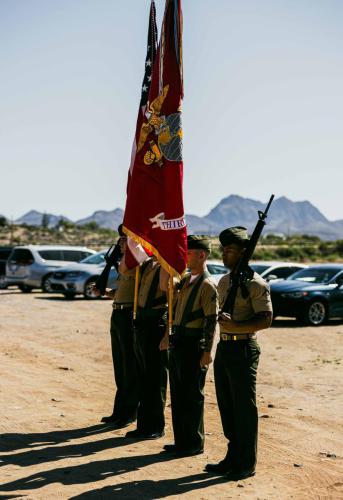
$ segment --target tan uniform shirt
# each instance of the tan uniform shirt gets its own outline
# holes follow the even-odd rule
[[[157,272],[159,277],[160,266],[159,263],[151,259],[142,272],[141,277],[138,296],[138,307],[145,308],[151,286]],[[165,298],[165,302],[152,307],[157,308],[166,307],[167,298],[165,294],[158,285],[154,299],[158,299],[164,296]]]
[[[124,274],[119,273],[117,281],[117,288],[115,291],[114,300],[113,304],[129,304],[134,302],[135,275],[135,269],[133,269]]]
[[[198,291],[193,305],[192,312],[202,309],[204,316],[216,316],[218,313],[218,296],[216,287],[211,278],[206,278],[202,283]],[[200,276],[190,283],[191,273],[186,277],[186,281],[181,290],[176,291],[176,298],[177,302],[174,314],[174,325],[177,326],[181,324],[183,314],[189,298],[194,286],[199,280]],[[188,328],[202,328],[203,326],[204,318],[198,318],[184,325]]]
[[[237,322],[250,320],[254,317],[256,313],[263,312],[272,312],[272,305],[269,287],[262,277],[255,273],[254,273],[253,278],[245,284],[249,293],[248,297],[244,298],[242,295],[241,288],[238,288],[232,319]],[[223,307],[231,285],[231,280],[230,273],[229,273],[222,277],[218,284],[219,304],[220,309]],[[221,326],[220,326],[221,333],[232,333]]]

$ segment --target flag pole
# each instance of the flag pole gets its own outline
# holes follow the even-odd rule
[[[172,334],[173,316],[173,283],[174,283],[172,274],[170,275],[168,283],[168,331],[170,336]]]
[[[135,280],[134,297],[133,316],[133,320],[136,320],[137,315],[138,299],[139,278],[140,271],[140,267],[139,264],[136,268],[135,275]]]

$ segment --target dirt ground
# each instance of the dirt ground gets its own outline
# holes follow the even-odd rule
[[[343,325],[336,322],[321,328],[299,327],[291,320],[275,321],[270,331],[258,334],[262,352],[258,380],[259,420],[260,428],[258,469],[256,476],[235,484],[203,472],[204,464],[222,459],[226,448],[216,403],[212,368],[208,374],[206,388],[206,449],[203,455],[191,458],[173,459],[161,452],[163,444],[172,442],[170,407],[166,408],[167,422],[166,437],[155,441],[136,441],[125,439],[124,434],[128,429],[113,431],[110,426],[99,423],[101,416],[111,413],[114,387],[110,350],[109,327],[111,304],[110,300],[90,301],[79,299],[71,301],[37,292],[26,295],[14,290],[0,291],[0,498],[65,499],[119,498],[124,499],[188,498],[297,499],[343,499],[343,392],[342,379],[343,357]]]

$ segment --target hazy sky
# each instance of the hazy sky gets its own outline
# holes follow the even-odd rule
[[[273,192],[278,196],[285,195],[293,200],[310,200],[330,219],[343,219],[342,192],[343,140],[343,0],[183,0],[185,96],[183,110],[184,145],[184,196],[186,212],[203,216],[223,198],[233,193],[263,201]],[[32,208],[65,215],[73,219],[81,218],[98,209],[110,210],[125,205],[125,188],[144,67],[149,0],[0,0],[0,214],[15,218]],[[156,4],[160,22],[165,1],[158,0]]]

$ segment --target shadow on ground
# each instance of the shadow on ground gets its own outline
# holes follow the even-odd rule
[[[100,498],[115,498],[129,500],[150,500],[164,498],[173,495],[182,495],[188,492],[209,487],[221,483],[225,482],[225,478],[221,477],[213,477],[206,473],[199,473],[197,474],[172,479],[131,481],[86,492],[76,496],[70,497],[70,500],[90,500]],[[200,498],[206,498],[202,494]]]
[[[22,468],[35,465],[58,461],[67,458],[78,458],[90,456],[102,451],[115,449],[124,446],[131,445],[135,442],[120,436],[113,436],[85,443],[69,443],[73,440],[103,434],[114,430],[110,425],[104,424],[77,429],[27,434],[11,433],[0,435],[0,441],[1,451],[6,452],[0,456],[0,466],[5,466],[11,464]],[[72,485],[92,483],[138,470],[156,463],[172,461],[175,457],[163,452],[146,455],[136,455],[89,462],[81,464],[52,469],[31,474],[25,477],[4,483],[0,486],[0,499],[21,497],[10,493],[18,491],[31,491],[31,494],[45,486],[53,484]],[[98,489],[93,488],[89,491],[75,497],[80,499],[105,498],[118,498],[147,499],[162,498],[171,494],[180,495],[189,491],[207,487],[224,480],[220,478],[214,478],[205,473],[199,473],[174,479],[130,481]]]
[[[48,485],[54,484],[71,485],[92,483],[134,471],[153,464],[173,460],[174,456],[161,452],[149,455],[140,455],[96,461],[78,465],[52,469],[36,473],[29,476],[5,483],[0,486],[0,492],[10,492],[26,490],[34,491]],[[140,481],[132,481],[96,490],[92,490],[75,498],[96,498],[95,494],[103,498],[116,496],[123,498],[158,498],[166,495],[175,494],[212,485],[223,480],[222,478],[214,478],[204,473],[186,477],[157,481],[148,480]]]
[[[59,446],[51,446],[44,448],[36,449],[13,454],[0,455],[0,466],[5,466],[10,464],[22,467],[28,467],[34,465],[51,462],[56,462],[68,458],[73,458],[89,456],[108,449],[115,449],[115,448],[132,444],[132,442],[124,437],[115,436],[110,438],[97,441]]]
[[[74,439],[78,439],[94,435],[113,431],[113,427],[109,424],[97,424],[92,426],[74,429],[61,430],[42,433],[5,433],[0,435],[0,452],[7,452],[27,448],[40,447],[44,445],[54,445],[67,442]]]

